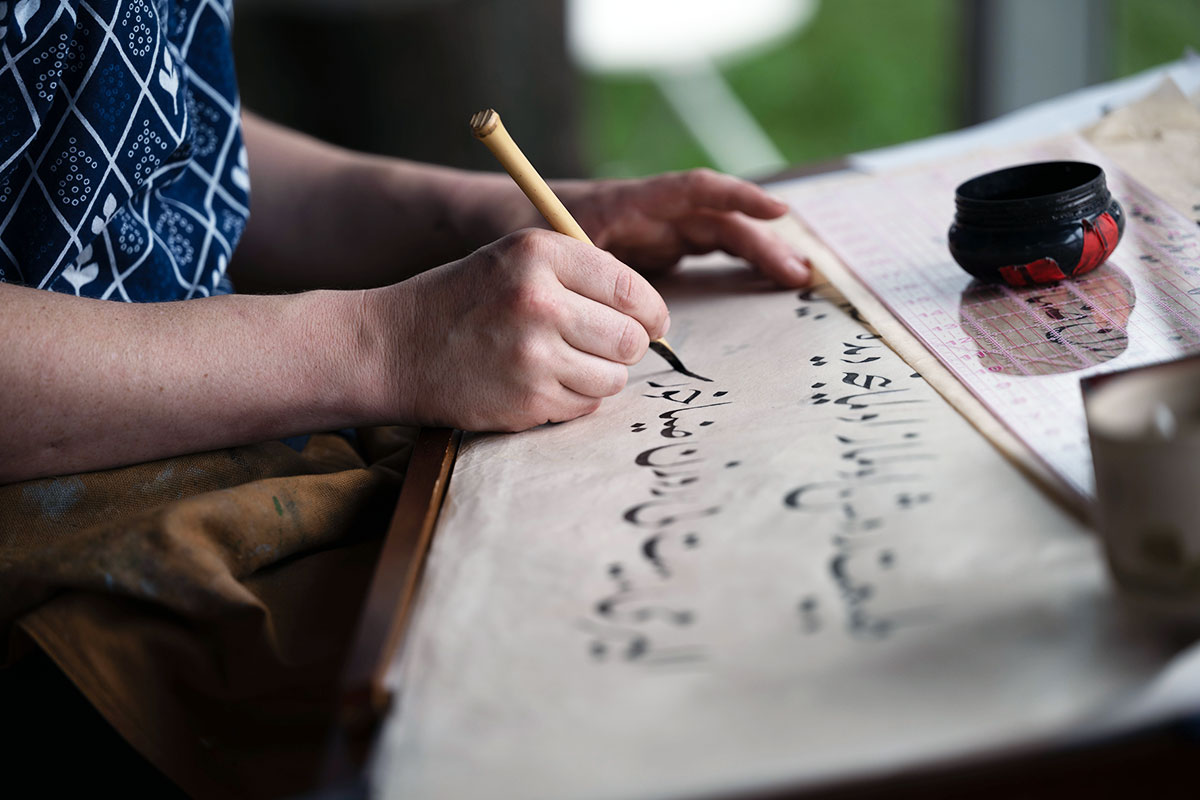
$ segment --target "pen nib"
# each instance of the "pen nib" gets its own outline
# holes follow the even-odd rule
[[[650,341],[650,348],[663,357],[674,370],[685,375],[701,381],[711,382],[711,379],[702,376],[691,371],[686,368],[681,360],[671,347],[662,339]]]

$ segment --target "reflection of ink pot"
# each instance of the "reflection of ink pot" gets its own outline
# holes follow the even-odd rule
[[[1136,302],[1135,289],[1129,277],[1115,264],[1107,264],[1076,280],[1015,290],[999,285],[973,281],[963,291],[960,303],[960,326],[971,338],[978,352],[980,366],[990,371],[1018,375],[1043,375],[1087,369],[1115,358],[1127,350],[1129,339],[1126,326]]]
[[[1014,286],[1048,283],[1085,274],[1103,263],[1117,246],[1125,225],[1122,208],[1109,192],[1102,168],[1086,162],[1041,162],[1012,167],[975,177],[956,188],[956,218],[949,230],[950,253],[963,269],[978,279],[994,282],[1000,280]]]
[[[1200,624],[1200,391],[1200,356],[1179,361],[1089,378],[1082,382],[1096,478],[1097,508],[1096,523],[1102,537],[1110,571],[1124,598],[1142,609],[1172,619]]]

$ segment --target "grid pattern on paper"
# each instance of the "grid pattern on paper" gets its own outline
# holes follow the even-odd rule
[[[787,189],[787,198],[809,226],[836,252],[846,265],[979,400],[1084,500],[1093,499],[1093,480],[1079,380],[1091,374],[1157,363],[1200,351],[1200,228],[1124,174],[1081,138],[1072,137],[1017,149],[990,151],[943,164],[866,178],[802,182]],[[1100,164],[1128,216],[1123,240],[1107,263],[1081,279],[1047,287],[1013,288],[976,283],[949,257],[946,235],[954,213],[954,188],[976,174],[1009,165],[1042,160],[1082,160]]]

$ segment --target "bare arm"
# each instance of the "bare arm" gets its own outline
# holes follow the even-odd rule
[[[474,430],[516,430],[586,414],[624,386],[627,369],[668,326],[667,308],[647,282],[613,255],[553,233],[524,229],[451,262],[466,251],[541,219],[506,175],[470,173],[350,153],[249,117],[245,134],[251,154],[253,213],[233,266],[243,288],[381,287],[363,291],[320,291],[280,296],[227,296],[168,303],[135,304],[95,301],[0,283],[0,482],[108,467],[323,429],[396,422],[451,425]],[[565,200],[597,242],[637,267],[667,266],[684,254],[720,248],[747,258],[783,285],[803,284],[809,273],[784,244],[752,220],[781,215],[786,208],[749,184],[704,170],[643,180],[558,184]]]
[[[465,171],[346,151],[247,113],[242,117],[251,173],[252,215],[234,256],[230,272],[239,290],[374,287],[393,283],[465,255],[499,237],[535,222],[521,203],[528,204],[507,176]]]
[[[5,388],[0,393],[0,482],[100,468],[359,423],[367,413],[350,388],[360,383],[362,363],[351,355],[362,348],[355,329],[360,296],[331,292],[269,297],[224,296],[183,302],[132,304],[95,300],[0,283],[0,380]]]
[[[234,282],[241,290],[369,287],[390,284],[464,255],[517,229],[547,226],[507,174],[464,171],[345,151],[248,114],[244,115],[244,133],[250,159],[252,214],[231,266]],[[746,259],[783,287],[807,283],[810,269],[780,238],[756,221],[784,215],[787,207],[750,183],[705,169],[641,179],[553,182],[556,191],[596,243],[636,269],[653,272],[674,265],[681,256],[720,249]]]
[[[610,255],[556,233],[525,230],[403,283],[365,291],[315,291],[291,295],[227,296],[162,303],[130,304],[88,299],[0,283],[0,482],[103,468],[319,430],[382,423],[441,424],[476,430],[519,430],[588,413],[624,386],[628,369],[667,328],[667,308],[645,280]]]

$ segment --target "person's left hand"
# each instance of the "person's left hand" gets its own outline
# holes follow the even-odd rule
[[[663,271],[674,266],[682,256],[720,250],[750,262],[763,274],[786,288],[807,285],[811,276],[811,264],[792,250],[775,232],[757,220],[775,219],[787,212],[787,205],[773,198],[755,184],[704,168],[641,179],[555,182],[552,187],[598,247],[609,251],[621,261],[643,272]]]

